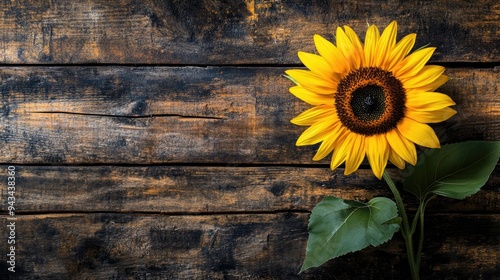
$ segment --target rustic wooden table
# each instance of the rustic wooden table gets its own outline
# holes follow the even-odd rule
[[[292,83],[280,76],[286,69],[302,67],[296,55],[299,50],[314,52],[313,35],[318,33],[332,40],[335,27],[347,24],[363,36],[368,22],[384,28],[393,18],[399,22],[399,35],[417,32],[417,47],[430,43],[438,48],[430,62],[446,66],[451,80],[440,89],[456,101],[457,116],[434,127],[443,143],[470,140],[500,140],[500,4],[495,0],[475,1],[311,1],[277,0],[193,1],[22,0],[0,2],[0,87],[2,96],[0,110],[1,254],[0,279],[404,279],[409,277],[401,235],[382,246],[347,255],[297,276],[305,254],[309,212],[324,196],[334,195],[349,199],[367,200],[375,196],[392,197],[385,184],[374,177],[367,165],[347,178],[342,169],[330,172],[327,159],[315,164],[311,159],[317,147],[295,147],[295,142],[303,129],[292,125],[289,120],[308,106],[287,92]],[[422,279],[500,279],[500,203],[498,167],[481,192],[461,202],[442,198],[430,204],[422,268]],[[15,170],[15,215],[9,219],[7,181],[9,167]],[[8,270],[12,244],[7,243],[14,232],[15,273]],[[400,171],[390,166],[389,172],[400,179]],[[15,231],[7,226],[14,220]]]

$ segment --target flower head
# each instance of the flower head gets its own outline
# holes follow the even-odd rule
[[[313,106],[290,121],[296,125],[309,126],[296,141],[298,146],[321,143],[313,160],[320,160],[333,152],[330,166],[332,170],[345,162],[345,175],[356,171],[366,156],[375,175],[380,179],[388,161],[403,169],[406,162],[415,165],[417,157],[415,144],[431,148],[440,148],[439,138],[427,123],[443,122],[457,112],[448,107],[455,104],[449,96],[434,91],[449,79],[444,73],[444,66],[425,65],[436,48],[432,47],[421,48],[411,53],[417,34],[410,34],[396,42],[397,23],[393,20],[381,34],[376,26],[372,25],[368,28],[363,44],[356,33],[348,26],[336,29],[336,46],[319,35],[314,36],[315,45],[319,54],[299,52],[298,57],[309,70],[295,69],[285,71],[297,84],[289,90],[295,96]]]

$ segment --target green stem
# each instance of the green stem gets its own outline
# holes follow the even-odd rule
[[[412,280],[419,280],[419,269],[415,260],[415,256],[414,252],[412,234],[413,236],[412,228],[410,228],[409,220],[408,219],[401,196],[396,186],[392,180],[389,174],[384,169],[383,177],[386,182],[391,190],[395,198],[397,207],[402,219],[402,226],[401,231],[406,243],[406,247],[410,269]]]
[[[416,257],[416,264],[418,269],[420,266],[421,256],[424,239],[424,213],[428,202],[432,199],[436,197],[436,195],[424,200],[423,203],[421,200],[417,215],[419,215],[420,227],[420,231],[419,242]],[[417,217],[414,218],[417,219]]]
[[[421,205],[423,205],[423,207],[419,207],[419,211],[420,215],[419,216],[420,224],[420,228],[419,241],[416,256],[416,262],[417,268],[418,270],[420,266],[422,247],[423,247],[424,235],[424,219],[425,201],[423,204],[421,201]]]
[[[419,220],[421,210],[421,206],[422,208],[423,206],[422,202],[419,206],[419,207],[413,220],[411,228],[411,232],[412,234],[415,233],[417,225],[417,224]]]

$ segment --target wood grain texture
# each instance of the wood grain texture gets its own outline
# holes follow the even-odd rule
[[[133,167],[105,166],[17,166],[17,188],[16,201],[19,213],[121,212],[129,213],[172,214],[255,213],[266,213],[280,211],[288,211],[302,212],[309,211],[326,196],[334,196],[366,202],[376,196],[393,197],[385,183],[374,176],[370,170],[361,169],[349,176],[344,176],[342,169],[332,172],[326,167],[311,168],[307,167],[242,167],[232,166],[218,167],[196,166],[155,166]],[[497,168],[486,185],[477,194],[463,200],[457,200],[442,198],[434,199],[426,209],[430,212],[468,212],[497,213],[500,209],[500,197],[497,184],[500,180],[500,175]],[[403,192],[405,202],[410,209],[416,210],[416,199],[410,194]],[[400,171],[388,169],[395,182],[401,182]],[[2,205],[7,205],[7,196],[2,196]],[[0,166],[0,170],[7,170],[7,166]]]
[[[397,19],[400,35],[417,32],[416,48],[428,44],[438,47],[431,62],[444,65],[451,80],[439,90],[454,98],[458,115],[434,127],[443,144],[469,140],[500,140],[500,32],[500,4],[493,0],[380,1],[220,0],[181,1],[135,0],[39,0],[0,1],[0,196],[0,236],[6,237],[8,195],[5,186],[7,166],[16,165],[16,274],[8,273],[5,257],[10,249],[6,240],[0,242],[0,279],[399,279],[410,278],[401,234],[382,246],[348,254],[297,276],[305,254],[309,211],[327,194],[364,201],[376,196],[392,197],[384,183],[374,178],[366,161],[354,175],[344,177],[342,168],[330,172],[327,160],[311,162],[317,146],[295,147],[295,141],[304,129],[290,124],[290,119],[309,107],[288,92],[291,83],[281,76],[286,69],[301,65],[297,57],[298,50],[314,52],[313,35],[318,33],[333,41],[336,26],[351,25],[363,38],[368,22],[382,28]],[[488,182],[476,195],[460,201],[438,197],[428,205],[421,279],[499,279],[500,238],[500,176],[498,165]],[[403,195],[412,216],[416,206],[409,194]],[[400,183],[401,172],[390,166],[388,172]]]
[[[481,1],[447,0],[414,2],[410,1],[297,1],[239,0],[223,1],[207,0],[191,2],[181,1],[128,0],[118,1],[96,0],[62,1],[57,0],[24,0],[20,1],[3,1],[0,6],[0,60],[4,63],[26,64],[51,63],[59,64],[78,63],[88,63],[195,64],[199,65],[230,64],[283,64],[298,63],[297,50],[312,51],[314,47],[312,38],[314,34],[321,34],[331,39],[336,27],[349,24],[363,37],[368,22],[384,28],[391,20],[398,20],[401,34],[418,33],[417,46],[430,43],[438,48],[433,60],[451,62],[498,62],[500,35],[498,28],[500,6],[496,0]]]
[[[0,88],[3,97],[1,107],[0,140],[4,145],[0,161],[23,164],[97,164],[207,163],[256,164],[311,164],[316,147],[296,147],[294,143],[304,128],[292,125],[289,120],[310,106],[287,92],[292,83],[281,76],[286,68],[233,67],[78,67],[0,67]],[[451,119],[434,127],[443,143],[470,140],[494,140],[500,138],[500,86],[497,82],[500,78],[498,68],[484,69],[447,69],[452,79],[439,90],[448,94],[456,101],[458,114]],[[327,158],[319,164],[329,163]]]
[[[305,253],[308,213],[288,213],[240,215],[182,216],[132,214],[97,214],[52,214],[19,216],[17,223],[17,253],[19,257],[16,276],[23,279],[204,279],[238,279],[242,278],[259,279],[406,279],[408,275],[401,238],[398,233],[393,241],[380,246],[344,256],[330,262],[319,268],[297,275]],[[499,215],[428,215],[427,228],[433,232],[427,239],[423,258],[422,279],[494,279],[500,272],[497,262],[500,231],[497,225],[500,221]],[[0,265],[0,275],[7,276],[6,265],[3,261]],[[6,251],[6,242],[1,242],[2,253]]]

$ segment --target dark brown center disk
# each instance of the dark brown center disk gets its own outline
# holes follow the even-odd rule
[[[395,128],[399,121],[403,119],[405,112],[406,93],[401,82],[393,76],[391,72],[375,67],[359,68],[342,78],[338,86],[338,91],[335,97],[335,104],[338,116],[343,125],[353,132],[367,136],[386,133]]]

